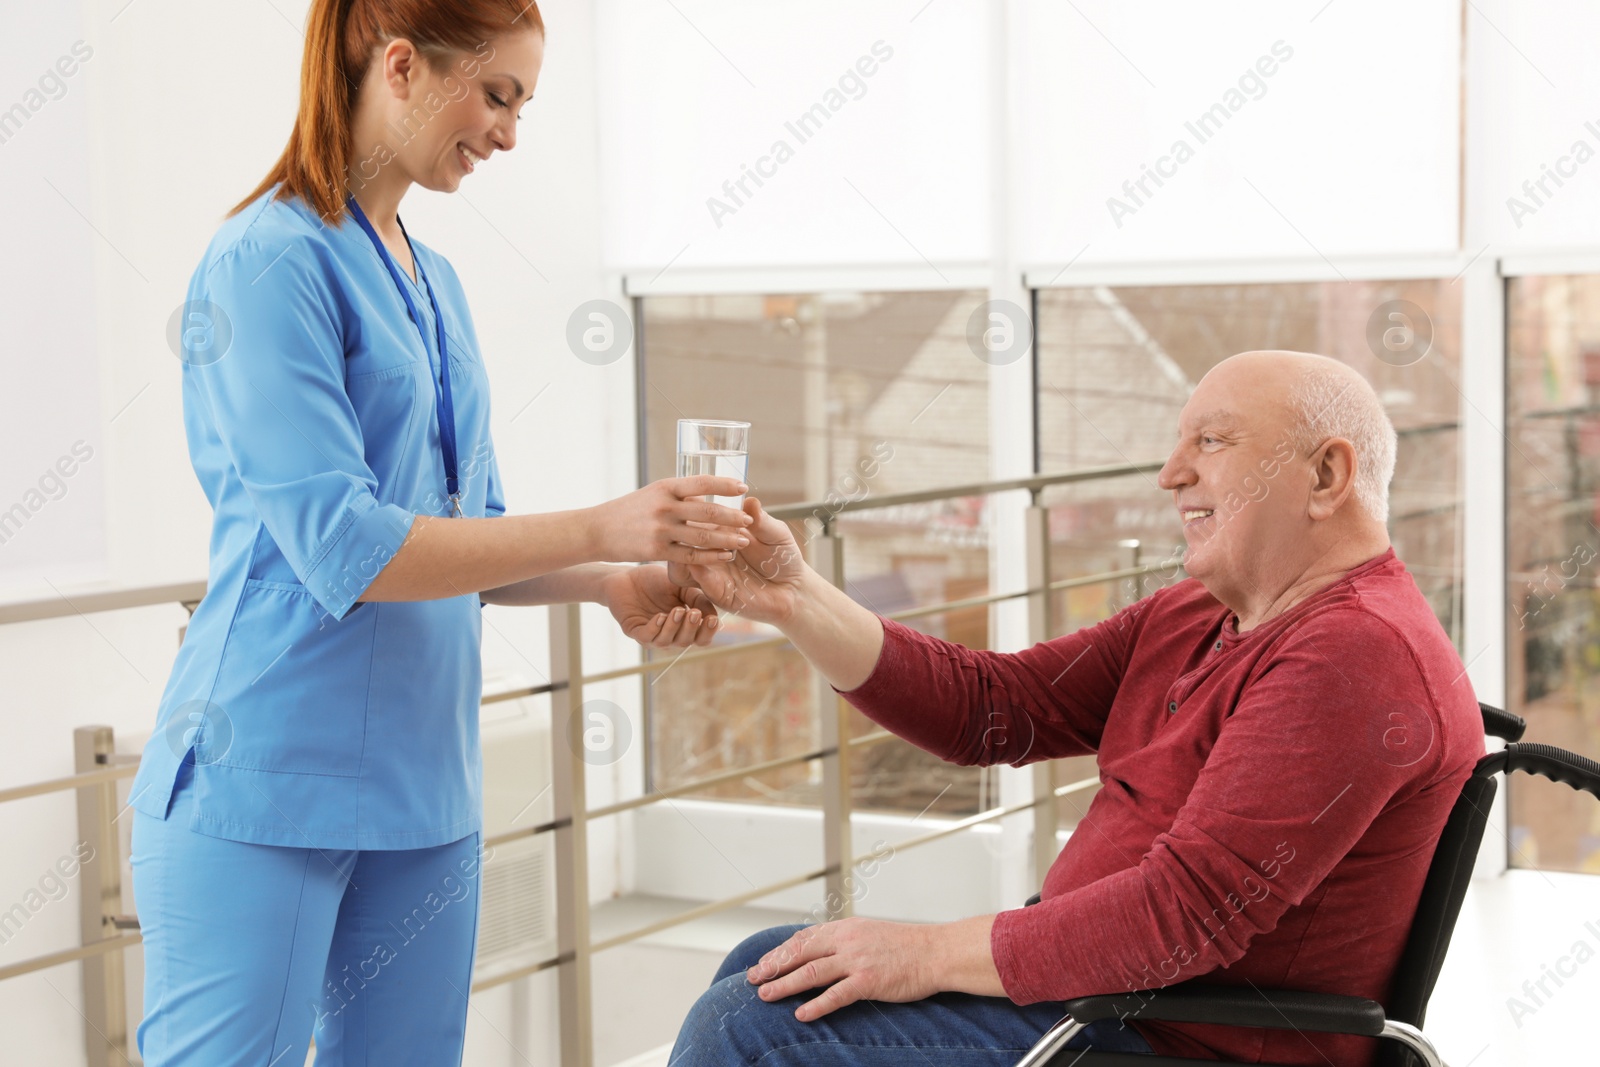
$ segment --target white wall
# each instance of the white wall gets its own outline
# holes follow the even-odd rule
[[[7,260],[33,263],[43,285],[69,291],[67,319],[30,298],[5,301],[14,337],[61,339],[60,357],[30,339],[28,358],[6,357],[8,380],[27,367],[72,366],[71,376],[35,378],[50,401],[75,388],[87,402],[52,408],[56,436],[92,438],[104,474],[105,580],[93,588],[204,579],[210,512],[188,463],[182,428],[179,364],[165,342],[166,319],[181,302],[189,276],[224,213],[253,188],[282,148],[294,116],[306,2],[220,3],[193,0],[90,0],[44,17],[7,18],[8,54],[31,57],[7,71],[33,72],[83,38],[94,50],[61,99],[40,110],[0,153],[7,228],[26,239],[7,248]],[[617,292],[600,265],[594,17],[588,2],[566,0],[545,10],[550,40],[537,98],[525,109],[518,150],[485,166],[455,198],[414,190],[402,209],[412,233],[451,259],[468,292],[494,391],[493,430],[511,511],[542,511],[593,504],[634,487],[632,359],[599,368],[578,360],[566,347],[566,319],[581,302]],[[129,739],[149,729],[176,647],[182,608],[172,607],[8,626],[0,636],[0,669],[8,684],[7,744],[0,745],[0,784],[19,784],[71,772],[71,729],[85,723],[108,723]],[[72,964],[0,984],[0,1022],[9,1062],[82,1063],[78,967]],[[0,806],[0,909],[16,904],[75,839],[75,806],[71,793]],[[472,1064],[522,1063],[503,1034],[544,1042],[553,1031],[552,984],[535,981],[535,1011],[514,1027],[504,988],[475,1000]],[[537,678],[549,670],[543,612],[493,608],[486,611],[485,670]],[[0,964],[75,945],[79,938],[75,895],[42,908],[0,952]],[[69,538],[80,515],[65,505],[101,492],[75,477],[70,495],[32,518],[26,533],[40,543]],[[596,893],[610,894],[617,876],[609,827],[596,827]],[[629,770],[626,761],[612,773],[592,775],[591,802],[604,802]],[[50,587],[33,575],[0,591],[5,600],[50,594]],[[89,585],[57,563],[41,572],[69,596]],[[626,643],[591,643],[591,668],[612,665]],[[51,176],[88,219],[71,214],[35,174]],[[32,470],[9,438],[5,477]],[[536,1044],[526,1052],[535,1062],[551,1062]],[[17,193],[13,166],[31,183]]]
[[[93,292],[85,287],[98,238],[77,214],[89,207],[87,66],[95,61],[78,11],[73,5],[30,5],[8,18],[8,31],[0,40],[0,68],[8,73],[0,93],[0,202],[20,208],[0,213],[0,287],[7,312],[7,416],[0,424],[0,548],[0,586],[22,582],[41,585],[40,568],[46,568],[55,582],[100,578],[106,564],[104,498],[105,460],[95,384],[100,367],[93,340]]]

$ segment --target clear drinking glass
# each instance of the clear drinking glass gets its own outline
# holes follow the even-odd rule
[[[678,423],[677,476],[713,475],[733,478],[745,483],[747,479],[749,422],[720,420],[680,419]],[[741,497],[715,496],[709,498],[715,503],[740,510],[745,497]]]

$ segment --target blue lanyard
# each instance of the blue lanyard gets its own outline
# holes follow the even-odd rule
[[[402,222],[396,217],[411,252],[419,280],[428,293],[434,317],[440,365],[440,388],[436,390],[436,410],[439,423],[447,490],[455,515],[461,515],[457,463],[456,431],[453,408],[448,354],[442,316],[432,287],[428,284],[422,265],[411,244]],[[425,356],[427,352],[425,327],[397,266],[356,200],[352,195],[347,202],[353,216],[368,236],[388,270],[422,339]]]

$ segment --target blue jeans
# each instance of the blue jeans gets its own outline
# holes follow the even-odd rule
[[[794,1017],[797,1006],[821,992],[815,990],[773,1002],[762,1001],[744,975],[747,969],[803,926],[778,926],[748,937],[727,956],[707,992],[700,997],[683,1024],[668,1067],[729,1067],[733,1065],[829,1067],[1010,1067],[1065,1013],[1058,1002],[1019,1006],[1007,999],[946,992],[913,1003],[856,1002],[809,1023]],[[1153,1050],[1133,1028],[1109,1019],[1085,1028],[1067,1045],[1068,1049],[1149,1053]]]

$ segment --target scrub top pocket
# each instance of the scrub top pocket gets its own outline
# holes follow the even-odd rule
[[[224,767],[348,777],[360,776],[365,740],[365,677],[353,678],[348,667],[370,658],[375,612],[356,610],[337,622],[321,610],[308,590],[301,585],[250,579],[245,582],[223,655],[218,687],[212,701],[226,717],[233,734],[225,752],[210,754],[209,762]]]

